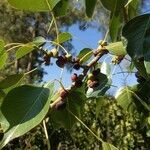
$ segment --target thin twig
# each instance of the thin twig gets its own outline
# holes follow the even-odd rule
[[[68,109],[67,110],[68,112],[78,120],[76,121],[79,121],[91,134],[99,141],[103,143],[104,141],[95,134],[86,124],[83,123],[85,122],[83,122],[75,115]]]
[[[47,150],[50,150],[51,148],[48,134],[45,120],[43,120],[44,133],[45,133],[47,144]]]
[[[53,19],[56,31],[57,41],[59,43],[58,35],[59,35],[58,25],[57,24],[56,19],[53,12],[50,4],[48,0],[46,0],[47,5],[51,13],[52,17],[52,19]]]

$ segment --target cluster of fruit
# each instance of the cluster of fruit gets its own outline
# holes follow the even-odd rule
[[[88,74],[88,77],[87,86],[91,88],[98,87],[99,85],[99,81],[100,83],[98,76],[99,78],[100,71],[99,67],[98,69],[94,70],[92,73]]]
[[[69,91],[67,91],[67,90],[62,88],[59,92],[59,97],[57,102],[54,106],[55,109],[58,110],[62,110],[66,108],[67,98],[67,97],[69,93]]]
[[[75,87],[75,88],[79,88],[83,85],[84,79],[87,79],[87,87],[90,88],[95,88],[99,86],[100,84],[101,73],[99,68],[97,69],[96,69],[90,73],[89,72],[89,71],[97,62],[101,57],[110,52],[104,47],[107,46],[107,42],[103,41],[100,41],[99,43],[99,47],[94,51],[93,52],[94,59],[88,64],[83,66],[81,62],[82,58],[80,59],[76,57],[77,58],[72,58],[72,55],[67,53],[59,55],[58,49],[55,48],[48,52],[44,54],[44,59],[45,65],[50,65],[50,61],[51,57],[56,58],[56,65],[61,68],[64,68],[65,64],[68,63],[72,64],[74,69],[78,71],[81,67],[83,69],[82,73],[78,75],[79,74],[75,73],[71,76],[72,85],[71,88],[67,90],[63,88],[59,91],[59,98],[53,103],[52,108],[54,108],[57,110],[61,110],[65,108],[66,106],[67,101],[67,97],[69,93],[70,90]],[[120,63],[124,56],[120,55],[122,56],[116,56],[114,63],[116,64]],[[86,77],[88,78],[85,78]]]
[[[67,54],[59,56],[58,50],[55,48],[50,51],[45,53],[43,58],[46,66],[50,65],[50,61],[51,57],[58,59],[56,61],[57,66],[61,68],[65,68],[64,67],[67,62],[71,62],[69,63],[73,64],[73,68],[77,70],[81,69],[80,68],[80,59],[78,58],[73,58],[72,60],[72,56],[71,54]]]

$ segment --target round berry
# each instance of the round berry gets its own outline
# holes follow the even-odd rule
[[[72,57],[72,55],[70,54],[66,54],[65,56],[67,60],[71,61]]]
[[[75,87],[81,87],[83,83],[81,80],[77,80],[75,83]]]
[[[142,57],[138,58],[139,63],[140,62],[143,62],[144,61],[144,57]]]
[[[61,89],[59,92],[61,98],[64,99],[67,97],[68,91],[64,89]]]
[[[47,53],[49,57],[52,57],[53,55],[54,54],[50,51]]]
[[[50,65],[50,58],[48,54],[44,54],[43,58],[46,66]]]
[[[61,100],[57,103],[56,104],[54,108],[57,110],[62,110],[66,108],[66,102]]]
[[[74,82],[78,80],[78,77],[76,73],[74,73],[71,77],[72,82]]]
[[[92,73],[89,73],[88,75],[88,79],[93,79],[94,77]]]
[[[54,58],[58,57],[58,50],[55,48],[51,50],[52,55]]]
[[[73,67],[74,69],[79,70],[80,68],[80,64],[79,63],[75,63]]]
[[[93,75],[96,76],[100,73],[100,69],[99,68],[95,70],[92,72]]]
[[[93,81],[89,79],[87,82],[88,87]]]
[[[60,56],[59,56],[56,62],[57,66],[61,68],[63,68],[66,62],[66,59],[64,57]]]

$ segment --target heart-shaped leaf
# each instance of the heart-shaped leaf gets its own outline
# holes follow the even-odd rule
[[[75,115],[80,118],[81,117],[82,109],[82,108],[84,104],[84,102],[86,98],[84,94],[80,92],[78,92],[74,90],[73,91],[72,90],[70,94],[69,92],[67,103],[67,108],[63,110],[55,110],[51,111],[50,116],[52,123],[55,128],[59,128],[63,127],[67,129],[71,129],[74,124],[76,121],[75,117],[68,111],[70,111]]]
[[[120,150],[114,146],[113,145],[106,142],[103,142],[102,145],[103,150]]]
[[[80,59],[80,63],[82,64],[86,62],[87,61],[92,57],[93,53],[92,49],[88,48],[83,48],[85,49],[82,49],[77,57]]]
[[[0,121],[1,121],[2,125],[9,125],[7,129],[7,131],[5,127],[5,132],[4,137],[0,144],[0,148],[4,147],[9,141],[24,134],[33,128],[41,122],[47,113],[49,109],[49,105],[51,100],[51,96],[53,95],[53,82],[45,87],[37,87],[33,86],[25,85],[15,88],[9,92],[5,98],[4,99],[1,106],[1,112],[3,116]]]
[[[34,12],[37,11],[37,12],[48,11],[52,10],[60,0],[47,0],[48,2],[47,4],[46,0],[20,0],[22,1],[18,0],[8,0],[8,1],[10,4],[11,5],[16,8],[19,9],[23,10],[34,11]]]
[[[30,43],[28,44],[27,44],[19,48],[16,53],[16,58],[19,59],[26,55],[32,51],[34,50],[34,44]]]
[[[56,38],[55,41],[56,42],[60,44],[65,42],[71,39],[72,37],[72,35],[71,34],[67,32],[64,32],[58,35],[58,42]]]
[[[10,75],[8,76],[4,79],[0,81],[0,89],[5,89],[10,87],[19,82],[21,78],[23,78],[24,75],[22,74],[13,74],[15,75]]]
[[[97,1],[98,0],[91,0],[93,1],[89,0],[85,0],[86,12],[87,17],[91,18],[93,15],[94,11]]]
[[[125,47],[122,42],[123,41],[119,41],[119,42],[110,43],[107,47],[106,45],[106,49],[108,49],[108,50],[116,55],[126,55],[126,52]]]
[[[67,15],[66,14],[68,8],[69,0],[62,0],[54,7],[53,12],[54,10],[54,14],[56,17],[61,16]]]
[[[127,48],[127,52],[133,59],[136,58],[144,57],[146,61],[147,60],[150,60],[150,27],[150,14],[147,14],[143,15],[136,17],[131,20],[123,27],[122,34],[127,40],[128,41]]]

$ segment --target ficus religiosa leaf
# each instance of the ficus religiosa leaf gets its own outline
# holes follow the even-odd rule
[[[0,144],[0,148],[4,147],[9,141],[24,134],[39,124],[43,119],[47,113],[49,109],[49,105],[53,94],[53,83],[52,83],[43,87],[39,87],[27,85],[25,85],[12,89],[7,95],[4,99],[1,105],[1,116],[0,121],[2,125],[5,125],[3,130],[5,131],[4,136]],[[6,127],[7,124],[7,129]]]

